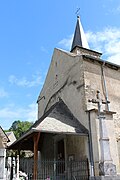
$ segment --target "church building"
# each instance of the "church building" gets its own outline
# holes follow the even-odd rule
[[[50,177],[55,180],[59,179],[60,180],[81,180],[85,179],[120,180],[120,104],[120,66],[106,61],[101,58],[102,54],[91,49],[88,44],[80,21],[80,17],[78,16],[71,49],[70,52],[60,49],[55,48],[46,78],[44,84],[37,101],[38,105],[38,119],[30,129],[22,137],[12,144],[9,148],[14,149],[25,150],[29,149],[34,151],[34,180],[37,180],[38,174],[40,173],[42,166],[38,161],[39,157],[41,162],[49,160],[53,163],[53,170],[47,171],[48,167],[46,164],[46,172],[48,172],[45,178],[40,178],[43,179]],[[40,151],[39,155],[38,157],[38,151]],[[81,165],[78,165],[80,161]]]

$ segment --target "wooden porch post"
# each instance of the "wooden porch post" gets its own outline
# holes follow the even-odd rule
[[[38,168],[38,144],[40,136],[40,131],[39,133],[35,133],[33,137],[34,143],[34,166],[33,179],[36,180],[37,180]]]

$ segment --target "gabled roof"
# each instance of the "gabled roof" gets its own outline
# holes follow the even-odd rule
[[[88,45],[86,37],[82,27],[82,25],[80,21],[80,17],[78,15],[77,17],[77,22],[74,35],[72,44],[71,51],[76,47],[76,46],[81,47],[88,49],[89,49],[89,45]]]
[[[77,120],[68,108],[66,104],[61,100],[53,106],[50,110],[46,117],[41,121],[41,119],[33,126],[36,130],[40,130],[42,132],[65,133],[65,134],[69,133],[73,133],[88,134],[88,132],[86,128]]]
[[[10,149],[16,149],[29,150],[33,150],[33,138],[34,133],[39,132],[41,133],[39,142],[42,141],[42,137],[43,136],[44,133],[53,134],[78,134],[86,136],[88,136],[88,130],[76,119],[68,108],[62,100],[60,100],[60,101],[53,105],[40,119],[33,124],[31,128],[16,141],[7,148]]]

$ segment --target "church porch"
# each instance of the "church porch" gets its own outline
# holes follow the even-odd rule
[[[43,161],[43,165],[46,162],[50,161],[53,162],[52,166],[54,174],[57,172],[57,169],[62,169],[62,174],[67,173],[68,173],[68,166],[72,161],[77,163],[78,165],[77,161],[86,160],[86,164],[87,164],[87,159],[89,159],[89,150],[88,131],[73,115],[63,101],[60,101],[55,104],[46,114],[33,125],[29,131],[18,140],[9,147],[10,149],[27,150],[32,150],[34,153],[33,165],[31,168],[31,172],[33,175],[34,180],[37,180],[41,168],[41,164]],[[44,168],[48,166],[46,164],[43,169],[44,169],[44,175],[47,170]],[[88,166],[86,165],[87,167],[87,175],[88,173]],[[80,168],[78,168],[77,172],[79,171],[80,173]],[[76,167],[75,163],[73,167]],[[30,167],[26,169],[30,170]],[[58,163],[59,165],[60,168],[58,168]],[[61,162],[62,166],[60,164]],[[70,165],[69,168],[70,170]]]
[[[37,179],[46,179],[49,177],[52,179],[58,180],[56,179],[62,180],[66,179],[67,180],[75,178],[80,179],[88,179],[89,174],[88,153],[87,140],[88,136],[81,134],[62,134],[46,132],[41,132],[40,138],[38,146],[38,150],[37,170]],[[23,171],[27,173],[29,178],[34,176],[33,175],[33,170],[34,160],[33,158],[27,159],[21,159],[20,162],[20,167]]]

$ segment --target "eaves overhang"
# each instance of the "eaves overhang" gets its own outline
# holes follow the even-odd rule
[[[103,64],[109,67],[110,68],[117,70],[120,68],[120,65],[118,65],[114,63],[104,60],[100,58],[97,58],[92,56],[86,55],[82,55],[83,59],[86,60],[90,60],[94,62],[96,61],[100,63],[101,64]]]

